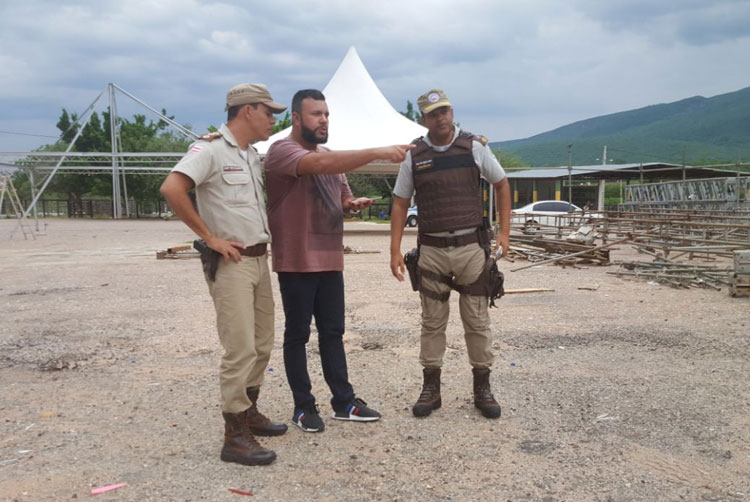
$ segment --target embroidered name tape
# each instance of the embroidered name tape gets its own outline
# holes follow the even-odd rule
[[[421,170],[426,169],[432,166],[432,160],[426,160],[418,162],[414,165],[417,170]]]

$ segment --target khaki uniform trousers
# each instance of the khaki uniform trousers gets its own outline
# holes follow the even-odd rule
[[[269,270],[266,255],[258,257],[242,256],[240,263],[220,261],[215,281],[206,280],[215,306],[219,339],[225,351],[220,364],[220,383],[222,411],[226,413],[239,413],[251,407],[252,403],[247,396],[246,387],[258,386],[262,383],[273,345],[274,339],[274,307]]]
[[[483,271],[486,258],[484,251],[477,242],[463,246],[439,248],[425,245],[420,246],[419,268],[445,275],[453,275],[457,284],[464,285],[474,282]],[[460,294],[459,309],[464,329],[464,334],[470,365],[475,368],[490,368],[494,359],[491,348],[491,335],[488,308],[488,299],[484,296]],[[425,368],[441,368],[446,347],[446,328],[449,316],[449,301],[443,302],[427,297],[420,293],[422,308],[422,321],[420,362]],[[422,282],[425,287],[438,293],[443,293],[452,289],[442,282],[422,277]]]

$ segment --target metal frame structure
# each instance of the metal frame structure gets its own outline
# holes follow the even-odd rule
[[[36,218],[36,204],[57,172],[61,170],[72,172],[110,172],[112,176],[113,206],[114,219],[122,218],[122,200],[121,195],[124,191],[125,215],[129,212],[125,174],[133,172],[167,172],[184,155],[170,152],[148,153],[123,153],[120,132],[120,121],[117,112],[117,92],[121,93],[157,116],[177,131],[190,139],[198,139],[197,134],[162,114],[144,102],[113,83],[109,83],[106,90],[108,95],[108,104],[110,112],[110,128],[112,149],[110,153],[77,153],[71,151],[98,104],[104,92],[100,93],[71,127],[79,126],[76,134],[64,152],[1,152],[0,157],[11,157],[17,160],[10,162],[0,162],[0,168],[23,169],[29,171],[32,193],[32,200],[29,205],[23,212],[24,219],[34,212]],[[158,158],[162,164],[168,159],[171,164],[157,167],[126,166],[128,162],[152,162]],[[34,180],[34,171],[47,173],[37,190]],[[71,158],[85,159],[83,165],[63,166],[64,162]]]
[[[667,208],[705,210],[738,209],[750,209],[750,181],[747,176],[738,175],[734,177],[700,179],[631,185],[627,186],[625,190],[625,202],[619,205],[621,210],[631,211],[644,210],[656,211]]]
[[[11,176],[7,174],[0,175],[0,212],[2,209],[4,200],[7,192],[9,202],[14,215],[18,219],[18,223],[26,240],[30,234],[35,239],[35,235],[33,231],[29,230],[26,226],[25,220],[28,219],[24,215],[23,208],[12,180]]]

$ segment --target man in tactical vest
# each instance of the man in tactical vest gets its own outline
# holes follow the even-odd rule
[[[414,140],[415,147],[401,165],[395,187],[391,219],[391,272],[400,281],[404,281],[405,263],[400,249],[408,208],[413,195],[418,207],[418,260],[416,288],[421,292],[422,316],[420,362],[423,367],[424,381],[421,394],[412,409],[414,416],[424,417],[441,406],[440,384],[441,368],[446,346],[446,328],[449,315],[449,296],[452,288],[460,293],[459,307],[469,359],[473,373],[474,404],[486,418],[499,418],[501,410],[490,389],[490,370],[494,357],[491,348],[488,297],[498,297],[497,288],[493,294],[489,271],[492,261],[489,230],[484,223],[480,176],[494,187],[499,210],[498,220],[500,227],[494,252],[502,245],[502,256],[508,252],[510,227],[510,189],[504,171],[488,146],[486,138],[463,131],[453,122],[453,109],[445,93],[439,89],[434,89],[417,98],[423,124],[428,130],[427,136]]]

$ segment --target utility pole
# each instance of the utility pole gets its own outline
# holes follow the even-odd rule
[[[112,157],[112,184],[113,206],[113,218],[118,219],[122,218],[122,209],[120,177],[121,166],[118,156],[120,149],[119,119],[118,117],[114,84],[110,83],[108,85],[110,129],[111,149]],[[127,217],[128,209],[127,192],[126,192],[125,204]],[[122,185],[125,190],[125,181],[124,170],[122,170],[123,177],[122,181]]]
[[[568,195],[569,213],[572,209],[571,205],[572,203],[572,144],[568,144]]]
[[[30,185],[30,191],[32,200],[36,200],[35,183],[33,171],[33,167],[29,167],[28,172],[29,179]],[[36,232],[39,232],[39,226],[37,206],[35,203],[33,206],[33,215],[35,222],[35,228]]]
[[[685,181],[686,179],[686,154],[684,149],[683,148],[682,163],[682,180]]]
[[[604,208],[604,203],[606,192],[606,183],[604,178],[602,174],[602,178],[599,179],[598,187],[597,204],[597,210],[602,211]],[[607,145],[604,145],[603,151],[602,162],[602,166],[607,166]]]

